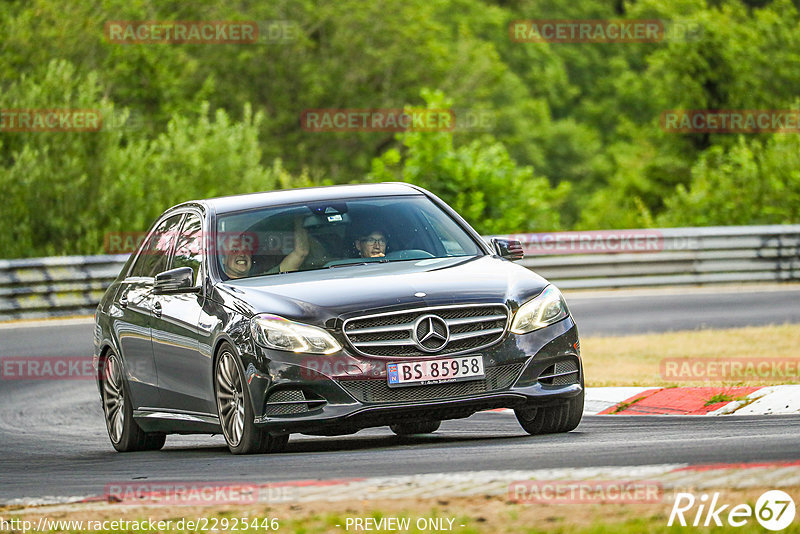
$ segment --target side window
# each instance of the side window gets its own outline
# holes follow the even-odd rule
[[[163,221],[154,231],[143,245],[142,249],[131,271],[130,276],[137,277],[153,277],[157,274],[166,270],[170,251],[175,240],[181,219],[184,214],[176,214]]]
[[[202,222],[198,214],[190,213],[185,220],[176,245],[176,250],[173,259],[171,269],[182,267],[190,267],[194,270],[193,284],[197,285],[200,267],[202,260],[203,235],[202,228]]]

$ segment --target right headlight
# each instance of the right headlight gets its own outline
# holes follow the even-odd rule
[[[525,334],[557,322],[569,316],[567,305],[560,291],[554,285],[548,285],[541,294],[522,305],[517,311],[512,322],[510,331],[515,334]]]
[[[265,347],[299,353],[324,354],[332,354],[342,349],[341,345],[326,331],[320,328],[292,321],[278,316],[266,314],[261,314],[254,317],[251,322],[251,327],[256,343]]]

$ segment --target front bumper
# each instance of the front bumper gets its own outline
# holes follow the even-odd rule
[[[482,380],[400,388],[388,388],[386,373],[386,360],[353,355],[344,350],[339,354],[328,356],[298,355],[258,348],[258,354],[246,363],[246,375],[255,414],[255,423],[275,433],[348,434],[363,428],[388,425],[403,421],[427,419],[443,420],[467,417],[478,411],[497,408],[514,408],[527,404],[543,405],[559,403],[583,391],[583,370],[579,352],[578,333],[572,317],[563,321],[525,335],[508,334],[497,344],[477,352],[483,356],[486,378]],[[554,370],[568,370],[554,379]]]

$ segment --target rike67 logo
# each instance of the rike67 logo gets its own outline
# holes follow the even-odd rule
[[[723,526],[723,522],[733,527],[740,527],[745,525],[754,518],[763,528],[773,531],[779,531],[788,527],[794,519],[796,511],[794,502],[791,496],[781,490],[771,490],[762,494],[758,499],[754,507],[747,504],[740,504],[733,506],[729,504],[720,504],[719,499],[720,494],[716,492],[710,498],[708,494],[703,494],[697,499],[692,493],[678,493],[668,520],[668,527],[676,523],[682,526]]]

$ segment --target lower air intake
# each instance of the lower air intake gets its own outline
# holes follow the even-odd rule
[[[542,384],[559,386],[564,385],[569,385],[579,383],[579,372],[577,364],[574,360],[563,360],[544,369],[537,380]]]
[[[325,401],[301,390],[286,389],[271,393],[265,406],[264,415],[271,416],[289,415],[303,413],[307,412],[320,407],[325,404]]]

